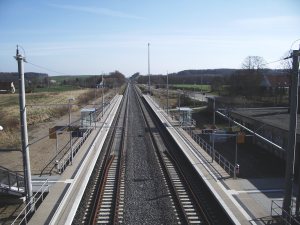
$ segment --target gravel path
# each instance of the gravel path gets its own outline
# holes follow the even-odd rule
[[[173,224],[177,223],[171,204],[171,201],[166,187],[165,186],[154,152],[149,135],[146,131],[140,110],[132,88],[131,87],[129,92],[130,98],[129,104],[128,132],[128,139],[126,153],[125,191],[124,220],[124,224]]]

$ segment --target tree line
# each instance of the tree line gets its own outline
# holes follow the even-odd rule
[[[249,99],[254,98],[257,96],[266,95],[282,95],[286,93],[285,87],[289,85],[288,81],[284,84],[278,83],[276,87],[268,88],[264,85],[266,76],[285,76],[289,80],[290,74],[290,70],[289,66],[283,69],[275,70],[266,68],[267,63],[262,57],[256,56],[248,56],[242,63],[241,69],[226,69],[204,70],[187,70],[176,73],[168,74],[168,81],[170,85],[175,84],[207,84],[211,85],[211,90],[220,94],[218,95],[240,96],[244,96]],[[165,87],[167,80],[167,75],[151,75],[150,78],[151,85]],[[149,79],[148,75],[141,75],[138,72],[131,77],[138,83],[147,85]]]

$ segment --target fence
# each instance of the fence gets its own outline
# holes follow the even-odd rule
[[[63,172],[70,163],[72,159],[73,158],[79,150],[92,131],[92,127],[91,129],[87,129],[84,133],[82,138],[78,139],[78,140],[72,147],[73,149],[67,152],[63,158],[58,162],[56,162],[56,165],[57,171],[59,174]],[[105,106],[101,111],[100,110],[96,110],[96,116],[94,117],[95,119],[95,123],[101,119],[102,117],[102,111],[103,109],[103,113],[106,113],[109,108],[112,104],[112,102],[115,102],[116,98],[114,98],[108,103],[109,104],[105,103]],[[73,155],[73,157],[72,158],[72,153]],[[96,129],[96,124],[95,127]]]
[[[72,145],[73,151],[68,151],[64,157],[58,162],[57,161],[56,167],[57,165],[57,171],[59,174],[63,172],[69,164],[71,162],[72,156],[72,152],[73,154],[73,158],[79,150],[80,148],[88,137],[92,130],[93,129],[89,129],[84,132],[83,137],[78,140],[73,146]]]
[[[187,131],[187,132],[200,147],[202,147],[211,157],[213,163],[214,159],[227,173],[235,178],[239,172],[240,167],[238,164],[236,165],[233,164],[223,156],[209,144],[198,135],[193,132],[192,127],[196,127],[196,122],[197,121],[193,120],[191,122],[191,126],[182,126],[180,125],[183,130]],[[153,98],[152,97],[152,101],[159,109],[159,106]],[[166,109],[164,109],[164,110],[165,115],[169,115]]]
[[[28,221],[32,215],[33,211],[37,210],[36,209],[36,205],[44,200],[44,194],[47,192],[49,192],[49,189],[48,178],[42,185],[35,195],[33,195],[30,201],[23,209],[11,224],[13,225],[16,224],[27,224],[28,222]]]
[[[235,178],[238,173],[239,169],[239,165],[234,165],[228,160],[223,156],[209,144],[197,134],[195,134],[191,128],[192,127],[182,127],[192,138],[195,142],[211,156],[212,162],[215,161],[229,174],[233,176]]]
[[[271,216],[274,217],[279,217],[283,224],[289,225],[293,225],[298,224],[300,225],[300,221],[298,219],[296,215],[296,209],[295,205],[296,205],[294,200],[292,201],[292,205],[290,211],[290,213],[284,210],[282,207],[283,200],[272,200],[271,207]]]
[[[24,177],[16,172],[14,172],[4,167],[0,166],[0,192],[10,193],[15,194],[22,196],[25,192],[24,187]]]

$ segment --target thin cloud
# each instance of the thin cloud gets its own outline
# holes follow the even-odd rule
[[[62,9],[71,10],[80,12],[96,14],[112,17],[122,18],[133,19],[144,19],[146,18],[130,14],[105,8],[94,7],[86,6],[65,5],[52,4],[48,4],[49,6]]]

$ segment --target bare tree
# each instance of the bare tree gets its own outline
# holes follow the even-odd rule
[[[244,60],[242,64],[242,69],[251,70],[257,70],[265,68],[266,61],[262,58],[264,57],[256,56],[247,56]]]

